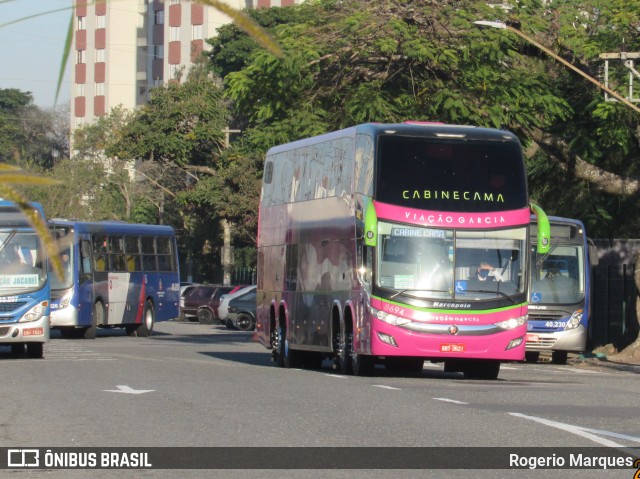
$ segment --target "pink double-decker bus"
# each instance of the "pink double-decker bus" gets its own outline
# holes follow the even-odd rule
[[[271,350],[277,366],[318,368],[325,358],[331,358],[336,369],[345,374],[365,375],[379,363],[391,370],[421,371],[425,360],[444,362],[445,371],[463,372],[466,378],[497,379],[502,361],[524,360],[527,329],[529,265],[529,227],[531,211],[537,216],[540,253],[548,247],[548,222],[541,208],[530,205],[521,146],[516,136],[506,131],[431,123],[409,122],[398,124],[365,124],[271,148],[266,156],[259,215],[256,340]]]

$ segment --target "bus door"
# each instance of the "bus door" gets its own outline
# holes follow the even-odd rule
[[[84,234],[80,239],[76,253],[76,257],[79,258],[78,263],[78,271],[76,287],[79,289],[76,292],[78,300],[78,325],[85,326],[90,326],[92,322],[92,316],[95,293],[94,289],[93,270],[92,247],[90,236]]]

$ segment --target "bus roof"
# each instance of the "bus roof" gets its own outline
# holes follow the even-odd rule
[[[136,224],[116,221],[100,221],[92,222],[62,219],[52,219],[48,222],[50,226],[67,227],[72,228],[79,232],[93,233],[114,234],[171,235],[175,234],[174,230],[171,226],[165,225]]]
[[[368,134],[375,137],[381,134],[387,134],[404,135],[430,138],[453,139],[479,141],[485,140],[500,141],[519,141],[513,133],[503,130],[463,125],[456,125],[426,122],[408,121],[403,123],[367,123],[320,135],[295,141],[285,144],[272,147],[269,151],[269,155],[295,148],[305,147],[320,142],[346,137],[354,137],[358,134]]]

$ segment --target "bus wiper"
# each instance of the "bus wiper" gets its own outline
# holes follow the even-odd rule
[[[516,302],[512,297],[501,291],[497,290],[472,290],[469,289],[465,290],[465,293],[471,292],[472,293],[485,293],[490,294],[494,293],[502,296],[508,299],[513,303],[511,304],[516,304]]]
[[[426,289],[403,289],[405,290],[400,290],[395,293],[389,297],[389,299],[393,299],[402,294],[416,298],[423,299],[419,296],[408,294],[406,293],[410,292],[415,291],[430,293],[444,293],[448,294],[451,292],[448,290]]]

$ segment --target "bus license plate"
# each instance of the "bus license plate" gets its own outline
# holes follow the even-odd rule
[[[526,337],[526,341],[529,342],[539,342],[539,336],[535,334],[527,334]]]
[[[440,352],[451,352],[453,353],[464,352],[465,348],[464,344],[441,344],[440,347]]]
[[[39,336],[44,334],[44,329],[40,327],[38,328],[23,329],[23,336]]]

